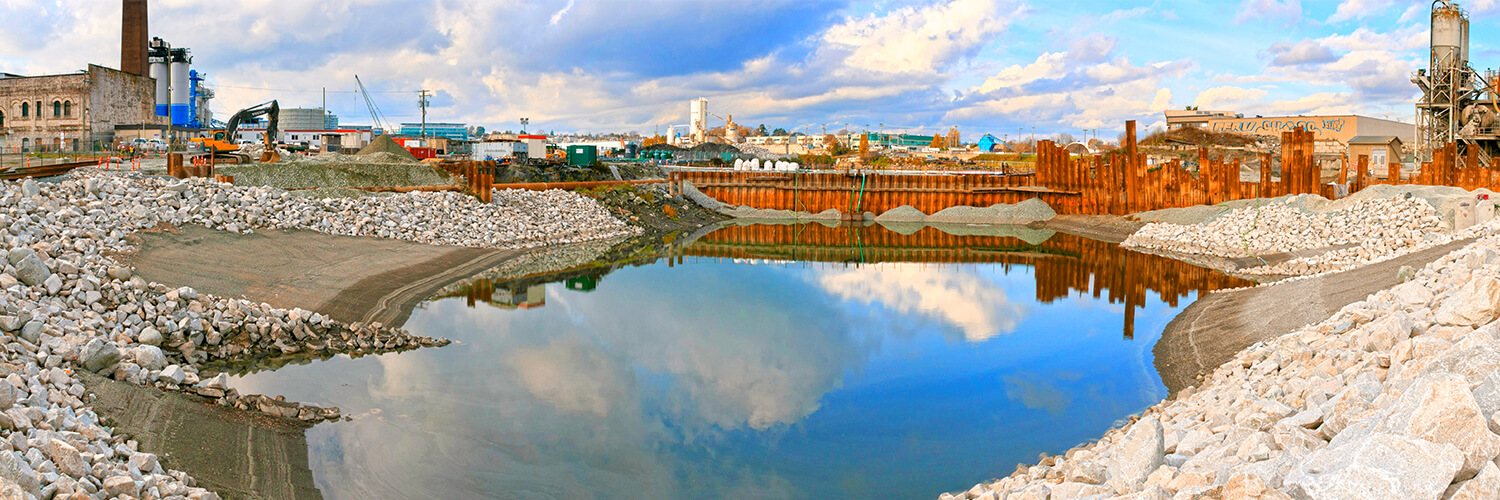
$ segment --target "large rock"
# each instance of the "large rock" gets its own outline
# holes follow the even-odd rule
[[[1313,453],[1286,478],[1283,486],[1293,497],[1308,500],[1357,500],[1387,498],[1418,499],[1436,499],[1442,494],[1463,466],[1465,456],[1451,444],[1439,444],[1412,437],[1376,432],[1336,448],[1331,446]]]
[[[1451,444],[1465,454],[1464,465],[1458,477],[1463,480],[1472,477],[1500,453],[1500,437],[1489,430],[1487,421],[1470,392],[1469,385],[1463,377],[1448,372],[1424,376],[1403,393],[1377,431],[1410,436],[1437,443]]]
[[[0,478],[20,484],[26,491],[37,491],[40,487],[40,480],[36,473],[23,459],[19,458],[12,451],[2,451],[0,455]]]
[[[136,363],[146,370],[160,370],[166,367],[167,362],[167,358],[159,347],[148,345],[143,345],[133,348],[133,356]]]
[[[175,384],[181,384],[185,379],[185,373],[180,366],[175,364],[167,367],[161,371],[158,377],[159,380]]]
[[[41,191],[38,183],[34,179],[28,178],[21,184],[21,194],[26,197],[29,197],[39,195]]]
[[[1269,487],[1260,476],[1246,473],[1233,476],[1223,484],[1219,486],[1194,496],[1194,500],[1292,500],[1290,496]]]
[[[91,470],[89,465],[85,462],[77,449],[65,442],[54,438],[46,446],[47,455],[61,472],[76,479],[80,479],[90,474]]]
[[[145,345],[156,346],[160,346],[164,339],[162,334],[155,328],[147,325],[138,336],[138,342]]]
[[[114,476],[108,478],[103,481],[104,491],[112,497],[119,497],[123,496],[134,497],[138,496],[140,491],[140,486],[128,476]]]
[[[1434,319],[1441,324],[1470,326],[1477,327],[1493,321],[1500,313],[1500,279],[1490,276],[1475,276],[1450,296],[1442,300],[1442,304],[1434,314]]]
[[[1108,475],[1107,486],[1117,491],[1133,491],[1141,489],[1147,477],[1164,463],[1164,442],[1162,424],[1155,417],[1147,417],[1136,422],[1115,446],[1107,467]]]
[[[44,283],[52,274],[43,261],[33,253],[23,257],[12,264],[16,269],[17,278],[23,283],[29,286],[35,286]],[[10,255],[15,255],[13,251]]]
[[[94,338],[87,343],[79,354],[79,360],[87,370],[97,373],[111,367],[121,359],[121,354],[115,346],[98,338]]]
[[[1487,463],[1478,475],[1472,479],[1451,485],[1444,497],[1447,500],[1489,500],[1500,499],[1500,468],[1493,463]]]

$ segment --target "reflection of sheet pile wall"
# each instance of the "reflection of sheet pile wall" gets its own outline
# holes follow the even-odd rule
[[[987,263],[1009,265],[1029,266],[1035,268],[1037,301],[1049,303],[1070,297],[1075,292],[1126,305],[1126,337],[1133,336],[1134,310],[1144,306],[1149,292],[1155,292],[1161,301],[1175,308],[1181,299],[1196,292],[1248,286],[1250,282],[1172,259],[1124,250],[1113,244],[1062,233],[1035,245],[1013,236],[962,236],[927,227],[910,234],[901,234],[878,227],[830,227],[817,224],[730,226],[705,236],[682,253],[695,257],[851,263]]]

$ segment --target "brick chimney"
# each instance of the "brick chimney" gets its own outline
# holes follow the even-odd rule
[[[142,76],[147,75],[148,67],[147,63],[148,45],[147,0],[123,0],[122,33],[121,56],[120,70],[126,73]]]

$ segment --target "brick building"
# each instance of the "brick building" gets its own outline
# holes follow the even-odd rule
[[[87,70],[69,74],[28,77],[0,73],[0,149],[8,153],[88,150],[90,144],[107,145],[114,143],[116,127],[122,125],[166,125],[166,118],[155,115],[155,79],[149,78],[91,64]]]

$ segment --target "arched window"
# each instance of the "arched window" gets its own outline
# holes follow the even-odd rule
[[[53,117],[62,117],[62,105],[61,101],[54,101],[53,106]]]
[[[5,116],[3,111],[0,111],[0,128],[4,128],[4,124]]]
[[[21,117],[25,118],[29,117],[30,112],[29,111],[30,104],[23,102],[21,106]]]
[[[65,101],[63,104],[63,117],[71,117],[71,101]]]

